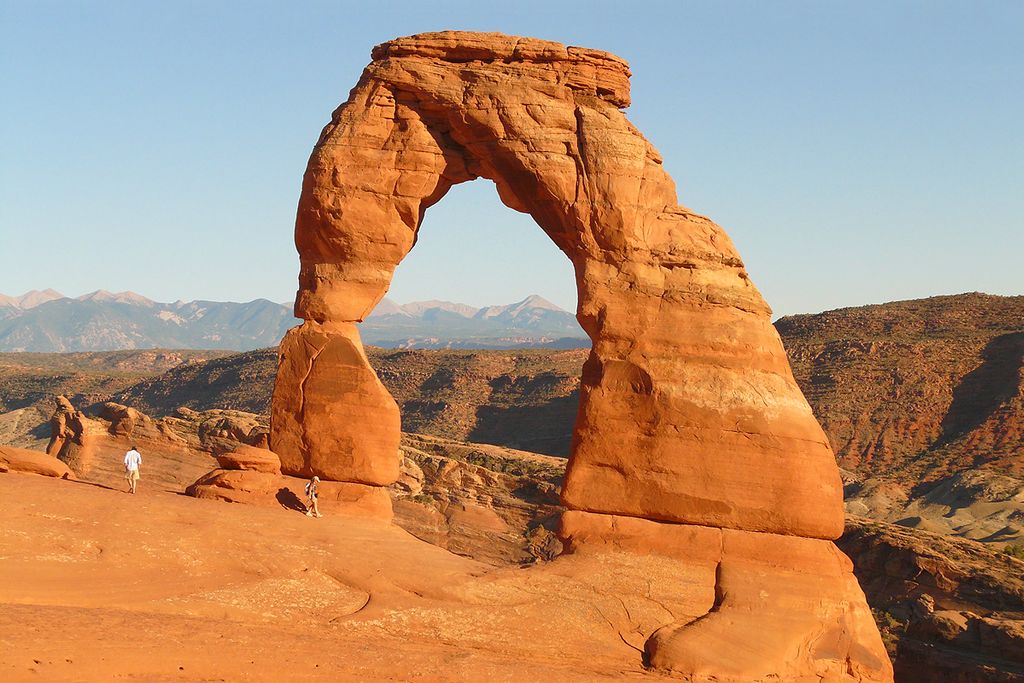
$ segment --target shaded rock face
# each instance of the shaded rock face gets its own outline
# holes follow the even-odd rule
[[[842,467],[893,477],[910,484],[933,481],[969,467],[988,464],[1018,475],[1024,474],[1024,461],[1019,456],[1024,444],[1024,296],[1004,297],[974,293],[889,303],[782,318],[776,323],[790,356],[794,372],[828,435]]]
[[[395,523],[419,538],[458,554],[491,564],[528,564],[539,559],[551,560],[563,549],[556,535],[561,509],[558,492],[564,470],[565,460],[482,444],[463,443],[425,435],[403,433],[401,447],[403,459],[401,476],[391,488],[395,510]]]
[[[92,465],[94,453],[92,432],[96,431],[81,411],[76,410],[65,396],[56,396],[55,401],[55,409],[50,421],[51,435],[46,451],[47,454],[55,457],[68,466],[72,472],[80,476],[86,473]]]
[[[620,111],[629,104],[629,66],[610,53],[497,34],[447,32],[402,38],[379,46],[347,102],[335,111],[308,161],[294,234],[301,264],[295,314],[307,322],[289,332],[281,346],[271,417],[271,446],[280,456],[284,473],[383,487],[399,478],[399,409],[368,363],[355,323],[364,319],[386,293],[395,268],[414,245],[424,213],[454,185],[481,177],[494,181],[503,204],[530,215],[574,265],[578,291],[577,319],[594,343],[582,372],[578,412],[561,500],[577,515],[563,518],[562,536],[573,554],[589,546],[636,553],[637,548],[617,543],[623,525],[638,520],[656,548],[686,525],[681,542],[689,558],[717,539],[718,555],[707,558],[704,580],[713,598],[700,625],[670,620],[642,633],[651,664],[686,675],[738,681],[817,676],[849,680],[892,680],[892,669],[848,562],[829,542],[843,532],[842,488],[833,453],[794,379],[767,307],[726,234],[715,223],[680,206],[660,156]],[[762,642],[751,655],[726,661],[722,642]],[[713,589],[719,585],[730,598],[726,604]]]
[[[852,516],[838,545],[854,559],[856,573],[869,598],[893,658],[898,681],[952,681],[967,683],[1024,681],[1024,561],[969,540],[946,537]]]

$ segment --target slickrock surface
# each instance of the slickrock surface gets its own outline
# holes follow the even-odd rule
[[[1002,638],[1013,648],[1012,634],[1022,618],[1021,562],[972,542],[946,540],[939,536],[872,522],[852,520],[840,545],[851,556],[891,650],[900,683],[919,683],[918,671],[928,671],[929,680],[962,680],[966,681],[1021,680],[1010,659],[1001,654]],[[565,461],[478,444],[465,444],[417,435],[403,435],[403,453],[426,461],[418,491],[413,482],[401,478],[398,485],[406,484],[401,493],[395,491],[396,524],[433,543],[438,539],[454,551],[490,565],[516,564],[544,555],[532,551],[530,531],[543,528],[553,506],[533,502],[536,496],[559,472]],[[183,680],[194,680],[200,669],[187,666],[190,661],[203,670],[221,671],[223,666],[259,679],[260,674],[271,680],[271,674],[254,670],[242,643],[257,647],[251,638],[236,640],[244,632],[288,640],[299,636],[283,635],[280,629],[292,623],[286,618],[273,625],[232,620],[215,639],[224,654],[216,663],[208,662],[201,637],[208,637],[209,622],[185,622],[200,629],[195,637],[178,633],[180,614],[125,614],[108,606],[101,609],[115,623],[138,620],[150,634],[176,633],[194,648],[183,662],[168,663],[169,678],[184,663],[186,670],[177,674]],[[81,483],[79,487],[103,496],[115,495],[89,504],[104,508],[99,517],[86,523],[71,523],[72,516],[67,511],[89,498],[67,496],[67,489],[21,492],[35,503],[42,503],[40,515],[54,514],[45,501],[61,500],[61,537],[41,566],[68,561],[70,543],[90,544],[91,534],[122,521],[106,517],[113,511],[118,512],[125,500],[148,501],[157,489],[145,485],[135,499]],[[116,657],[101,661],[78,656],[81,641],[55,641],[31,657],[40,661],[50,680],[108,679],[114,666],[126,671],[146,671],[153,661],[164,662],[165,655],[151,650],[143,662]],[[259,508],[221,504],[211,509],[201,500],[198,508],[177,507],[168,512],[178,524],[196,527],[185,535],[213,534],[220,539],[218,528],[223,522],[218,507],[243,508],[240,519],[255,515],[258,520],[272,511],[295,516],[295,499],[271,500]],[[280,612],[294,615],[293,605],[315,599],[322,587],[282,581],[272,599],[268,592],[262,605],[273,599],[286,605]],[[695,557],[713,554],[713,546],[704,546],[700,555],[680,544],[672,545],[672,534],[641,534],[634,537],[650,553],[652,544],[661,540],[661,555],[684,550]],[[424,535],[426,510],[445,520],[442,509],[478,508],[481,514],[457,515],[437,526],[433,539]],[[223,605],[237,602],[257,609],[244,581],[217,596]],[[0,622],[0,636],[7,642],[22,643],[23,630]],[[0,548],[12,548],[7,539],[17,538],[19,530],[6,525],[0,515]],[[155,563],[195,562],[208,545],[171,560],[150,559]],[[354,651],[369,652],[380,641],[364,640],[344,644]],[[67,591],[56,584],[39,585],[36,602],[40,604],[47,591]],[[419,651],[419,646],[404,642],[402,665]],[[963,623],[963,628],[935,632],[933,626],[947,623],[948,617],[957,619],[950,624]],[[146,506],[139,517],[149,521],[164,514]],[[241,552],[233,561],[261,563],[260,557]],[[332,520],[336,514],[333,500],[321,503],[328,516],[323,521]],[[50,636],[41,621],[35,644],[44,644]],[[101,608],[93,607],[73,619],[98,618]],[[26,476],[7,474],[14,487],[22,488]],[[240,539],[235,538],[217,552],[235,552]],[[14,511],[24,500],[16,496],[4,498]],[[537,664],[532,660],[522,662],[520,671],[535,671]],[[687,581],[699,575],[695,565],[687,564]],[[279,673],[286,680],[305,670],[301,666],[292,671]],[[153,454],[148,461],[149,467],[165,467],[157,462],[162,456]],[[87,635],[102,629],[95,620],[88,623]],[[293,495],[301,497],[302,480],[294,481]],[[25,656],[19,664],[33,669],[40,667]],[[105,589],[97,600],[106,600],[118,591]],[[78,609],[63,608],[60,615],[79,615]],[[494,531],[494,518],[501,518],[505,528]],[[630,634],[623,634],[639,648],[645,646]],[[22,676],[5,675],[0,669],[3,680],[22,680]],[[636,524],[643,521],[591,515]],[[223,531],[226,536],[245,531],[231,527]],[[184,569],[181,574],[191,582],[197,579]],[[55,654],[49,661],[37,655],[45,652]],[[4,551],[0,571],[11,557]],[[430,463],[445,463],[439,470],[431,470]],[[604,533],[595,539],[602,544],[610,537]],[[62,593],[44,604],[59,603]],[[49,543],[47,533],[39,533],[39,539]],[[319,556],[321,551],[309,549],[309,556]],[[759,553],[771,559],[773,550]],[[332,528],[331,543],[339,542]],[[635,609],[632,601],[625,601],[631,612]],[[407,509],[420,509],[420,514],[407,513]],[[38,613],[41,620],[48,615],[44,609]],[[689,526],[678,526],[679,531],[693,530]],[[581,543],[580,552],[587,552],[587,544]],[[353,523],[347,520],[342,523],[349,530]],[[356,556],[374,545],[369,542]],[[683,572],[683,566],[677,563],[674,570]],[[56,659],[58,650],[69,653]],[[5,604],[0,612],[14,608]],[[8,662],[0,656],[0,667]],[[140,542],[149,546],[148,536]],[[97,513],[82,511],[86,517]],[[218,562],[211,557],[203,562]],[[23,585],[35,585],[28,579]],[[435,662],[452,660],[435,658]]]
[[[185,489],[185,493],[196,498],[247,504],[305,512],[306,497],[304,491],[307,480],[251,469],[216,469],[203,475]],[[371,518],[387,522],[393,519],[392,504],[387,491],[380,487],[347,482],[324,482],[320,483],[319,500],[322,505],[336,504],[344,507],[345,516]]]
[[[571,553],[609,547],[643,555],[660,554],[678,558],[686,568],[703,570],[699,582],[713,589],[713,604],[699,620],[687,619],[661,626],[644,644],[651,666],[711,680],[755,681],[774,676],[783,681],[814,677],[824,680],[874,680],[890,667],[877,630],[864,601],[849,604],[850,596],[861,595],[849,559],[828,541],[689,525],[671,525],[633,518],[568,511],[563,515],[561,532]]]
[[[0,672],[1,680],[82,681],[125,677],[139,680],[362,681],[371,680],[472,681],[555,680],[562,681],[669,680],[643,669],[637,649],[650,625],[704,611],[709,589],[685,581],[691,573],[677,561],[620,553],[564,558],[528,573],[516,568],[496,570],[419,541],[394,526],[355,517],[338,517],[330,502],[323,502],[324,519],[310,519],[292,510],[206,501],[145,489],[135,496],[86,484],[18,474],[0,475],[2,559],[0,566]]]
[[[634,632],[652,664],[697,679],[750,680],[817,676],[850,680],[892,680],[891,666],[847,560],[829,543],[843,531],[842,487],[832,451],[795,381],[766,306],[727,236],[717,225],[679,205],[658,153],[619,111],[629,104],[628,65],[609,53],[499,34],[448,32],[405,37],[376,47],[360,81],[323,131],[305,173],[294,235],[301,263],[295,313],[306,321],[283,340],[272,406],[270,446],[281,456],[283,473],[359,484],[388,485],[399,479],[400,411],[368,361],[356,328],[385,294],[396,266],[413,246],[425,211],[454,185],[481,177],[494,181],[505,205],[530,215],[574,264],[579,294],[577,318],[594,343],[581,378],[580,405],[561,499],[569,509],[588,512],[586,542],[607,552],[595,528],[615,536],[617,516],[653,520],[645,532],[658,539],[681,523],[721,539],[719,558],[702,558],[700,531],[676,559],[693,566],[690,588],[703,596],[672,619],[644,620]],[[724,653],[729,644],[747,643],[770,624],[773,635],[743,656]],[[571,525],[561,530],[575,557],[581,544]],[[761,551],[778,547],[789,551],[773,558]]]

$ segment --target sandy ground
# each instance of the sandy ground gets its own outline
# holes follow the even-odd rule
[[[563,558],[537,567],[494,569],[431,546],[390,525],[331,513],[316,521],[294,511],[199,500],[142,485],[136,497],[101,485],[8,473],[0,476],[0,681],[272,681],[305,680],[479,681],[660,679],[643,668],[638,650],[647,631],[688,611],[698,616],[710,607],[676,567],[639,557]],[[665,606],[674,585],[680,599]],[[653,581],[659,600],[650,597]]]

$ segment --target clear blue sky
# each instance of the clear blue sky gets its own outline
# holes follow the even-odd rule
[[[52,287],[72,296],[96,289],[132,290],[155,299],[291,300],[296,284],[297,260],[291,237],[302,171],[321,128],[355,83],[373,45],[400,35],[442,29],[495,30],[609,50],[629,60],[634,74],[631,119],[662,152],[684,204],[713,218],[733,236],[756,282],[778,315],[960,291],[1024,294],[1024,2],[555,2],[170,2],[62,2],[3,0],[0,14],[0,294]],[[480,181],[458,187],[426,216],[418,246],[400,267],[390,296],[400,302],[438,297],[475,304],[507,303],[536,292],[570,309],[575,301],[570,265],[530,220],[501,206],[491,185]]]

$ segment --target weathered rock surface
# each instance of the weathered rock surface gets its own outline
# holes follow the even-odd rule
[[[56,396],[55,401],[55,409],[50,421],[51,431],[50,441],[46,449],[46,453],[55,457],[66,464],[71,470],[80,476],[88,472],[92,465],[94,454],[95,425],[80,411],[75,409],[65,396]]]
[[[216,469],[202,476],[185,490],[186,494],[198,498],[271,507],[283,507],[298,511],[304,511],[306,498],[304,492],[306,480],[252,469]],[[364,517],[390,522],[392,518],[392,503],[386,489],[381,487],[345,482],[332,482],[322,481],[319,488],[320,511],[326,515],[340,514],[346,516]]]
[[[229,470],[246,470],[276,474],[281,474],[281,465],[279,455],[267,449],[244,445],[236,447],[233,451],[216,456],[217,461],[221,468]]]
[[[555,534],[561,510],[558,493],[564,469],[565,460],[482,444],[463,443],[431,436],[404,433],[402,437],[403,464],[401,477],[391,488],[395,510],[395,523],[419,538],[455,553],[494,565],[521,564],[553,559],[563,549]]]
[[[124,405],[111,402],[103,404],[97,416],[110,422],[107,431],[114,436],[123,436],[127,437],[131,436],[137,423],[141,418],[139,411]]]
[[[8,446],[0,446],[0,472],[6,472],[10,471],[23,473],[27,473],[60,478],[74,478],[72,472],[63,462],[48,454],[36,451]]]
[[[754,681],[772,679],[795,680],[812,675],[831,680],[874,680],[893,677],[880,637],[853,573],[852,562],[829,541],[690,525],[673,525],[632,518],[568,511],[562,517],[561,533],[570,553],[608,548],[646,555],[658,554],[676,558],[690,571],[698,570],[701,576],[696,582],[708,589],[709,609],[702,618],[663,625],[646,642],[646,653],[652,666],[691,675],[700,680]]]
[[[327,480],[346,481],[384,486],[396,481],[399,471],[400,418],[397,404],[380,382],[367,359],[354,324],[308,322],[289,331],[280,345],[280,362],[271,415],[272,447],[280,456],[284,473],[297,476],[318,475]]]
[[[704,611],[642,633],[652,664],[690,676],[734,680],[820,676],[891,681],[891,667],[848,564],[829,542],[843,532],[842,488],[832,451],[795,381],[766,306],[726,234],[712,222],[680,206],[659,154],[619,111],[629,104],[629,66],[609,53],[499,34],[447,32],[412,36],[380,45],[347,102],[337,109],[309,159],[294,233],[301,264],[295,314],[307,321],[283,341],[272,407],[271,444],[287,473],[384,486],[398,479],[399,408],[372,371],[355,327],[385,295],[395,268],[413,246],[425,212],[454,185],[481,177],[494,181],[505,205],[531,215],[574,265],[579,295],[577,318],[594,343],[581,378],[580,403],[562,501],[600,529],[615,516],[680,523],[720,538],[720,555],[695,571],[717,568],[726,593],[712,596]],[[742,656],[722,647],[763,634],[768,627],[774,635]],[[676,529],[648,522],[653,537]],[[562,529],[572,548],[578,545],[570,526]],[[480,521],[485,508],[461,510]],[[487,516],[484,525],[498,531],[500,520]],[[759,590],[760,578],[774,589]]]

